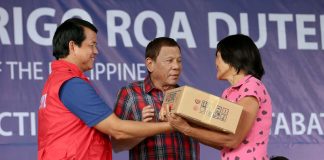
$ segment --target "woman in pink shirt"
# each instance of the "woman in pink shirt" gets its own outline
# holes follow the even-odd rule
[[[200,141],[200,142],[212,147],[221,150],[221,160],[268,160],[267,148],[269,137],[271,124],[272,114],[271,99],[264,84],[260,81],[264,73],[261,57],[258,49],[250,37],[240,34],[239,34],[226,37],[217,44],[216,57],[217,79],[222,80],[227,80],[231,86],[224,90],[222,97],[230,101],[241,105],[244,109],[235,134],[231,134],[210,130],[189,124],[183,119],[175,115],[170,115],[169,120],[173,127],[187,135],[195,138]]]

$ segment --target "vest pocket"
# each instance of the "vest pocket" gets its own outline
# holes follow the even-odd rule
[[[108,140],[102,137],[97,139],[98,138],[92,139],[94,140],[90,146],[89,149],[88,156],[88,160],[111,160],[112,158],[112,149],[111,145]]]
[[[62,149],[46,149],[40,154],[39,155],[38,160],[76,160],[75,155],[74,153],[68,153],[66,150]]]

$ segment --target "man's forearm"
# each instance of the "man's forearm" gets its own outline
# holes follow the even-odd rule
[[[115,153],[126,150],[129,150],[136,146],[138,144],[146,138],[142,138],[126,139],[116,140],[116,139],[112,137],[112,143],[113,149]]]
[[[166,122],[148,123],[135,121],[125,120],[121,120],[113,114],[112,115],[98,123],[98,124],[94,126],[95,128],[104,133],[113,137],[114,138],[119,140],[124,139],[132,139],[136,138],[152,136],[159,133],[170,131],[172,130],[172,127]]]

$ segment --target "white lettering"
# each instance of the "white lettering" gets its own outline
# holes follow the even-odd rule
[[[306,36],[309,35],[316,35],[316,33],[315,28],[310,28],[312,27],[307,28],[304,26],[305,22],[315,22],[315,15],[309,15],[301,14],[297,14],[296,17],[297,38],[297,44],[298,49],[307,49],[314,50],[318,49],[318,44],[315,42],[306,42]]]
[[[20,45],[24,44],[23,43],[23,30],[22,25],[23,27],[22,21],[23,23],[22,14],[22,8],[20,7],[14,7],[13,10],[13,17],[15,17],[14,20],[14,38],[15,44]]]
[[[159,13],[149,10],[140,12],[132,22],[128,12],[121,10],[106,10],[107,40],[108,47],[116,47],[118,43],[128,47],[132,47],[135,39],[141,46],[145,47],[150,40],[156,37],[164,36],[168,36],[177,40],[185,39],[188,48],[198,48],[186,12],[180,11],[175,11],[172,19],[164,19]],[[256,46],[260,48],[264,47],[267,43],[268,34],[275,34],[279,38],[270,41],[278,41],[278,49],[287,49],[287,45],[289,41],[297,43],[296,45],[292,44],[290,46],[296,46],[300,50],[316,50],[320,48],[324,50],[324,16],[312,14],[295,14],[273,13],[257,13],[258,19],[258,23],[253,23],[254,31],[258,25],[259,37],[255,41]],[[55,17],[56,9],[54,8],[43,7],[32,10],[31,13],[25,13],[22,7],[12,7],[12,15],[5,9],[0,6],[0,42],[4,45],[11,45],[12,42],[16,45],[23,45],[25,37],[24,31],[27,31],[28,38],[37,44],[50,46],[54,34],[57,27],[57,23],[44,23],[47,21],[53,21],[60,17]],[[249,35],[249,16],[254,16],[247,13],[239,13],[239,19],[236,20],[237,15],[233,16],[225,12],[208,12],[208,35],[210,48],[216,48],[219,39],[229,35],[235,34],[239,32],[244,34]],[[61,20],[62,22],[71,17],[79,17],[93,23],[92,17],[86,10],[78,8],[72,8],[63,13]],[[274,27],[268,29],[266,16],[269,16],[268,21],[276,23],[277,34]],[[156,27],[145,27],[146,20],[151,20]],[[297,35],[297,42],[287,37],[288,34]],[[153,33],[152,37],[147,37],[145,33]],[[294,28],[288,32],[287,29],[292,26],[294,22]],[[168,28],[170,25],[170,34],[167,35]],[[131,26],[133,26],[133,33],[130,33]],[[171,21],[167,26],[164,22]],[[240,31],[237,29],[239,23]],[[27,17],[25,21],[23,17]],[[319,18],[319,22],[315,21]],[[134,21],[134,25],[130,24]],[[135,36],[133,40],[131,36]]]
[[[18,62],[18,66],[19,78],[20,80],[23,79],[23,74],[24,72],[28,74],[28,79],[30,80],[32,78],[31,63],[32,62],[28,62],[27,64],[27,68],[23,68],[22,62]]]
[[[43,94],[45,95],[42,95],[40,102],[40,106],[39,109],[46,108],[46,100],[47,94]]]
[[[216,48],[218,42],[217,25],[217,20],[222,20],[227,24],[228,28],[228,35],[236,34],[237,32],[237,27],[235,21],[229,14],[221,12],[209,12],[208,15],[208,22],[209,38],[210,42],[209,43],[209,47],[212,48]]]
[[[121,78],[121,72],[118,72],[118,79],[120,82]],[[121,65],[119,62],[117,65],[118,71],[120,71]]]
[[[19,63],[17,62],[11,61],[7,61],[6,64],[9,65],[10,71],[10,77],[12,80],[16,78],[15,77],[14,74],[15,76],[15,72],[14,68],[16,67],[13,67]]]
[[[324,50],[324,15],[321,15],[320,18],[320,22],[321,34],[322,46],[322,50]]]
[[[4,118],[7,117],[11,117],[11,113],[9,112],[4,112],[0,113],[0,135],[3,136],[12,136],[13,132],[11,131],[7,131],[3,130],[1,126],[2,126],[2,123],[1,123]]]
[[[133,45],[128,31],[127,30],[129,27],[131,23],[130,17],[127,12],[118,10],[110,10],[106,12],[107,18],[107,26],[108,46],[115,47],[117,43],[116,33],[120,34],[123,42],[126,47],[132,47]],[[118,17],[121,21],[119,26],[117,26],[117,19]]]
[[[258,14],[259,35],[259,39],[256,41],[255,42],[256,46],[259,48],[263,47],[266,43],[267,39],[267,33],[266,22],[266,18],[265,14]],[[241,29],[241,33],[248,35],[249,35],[248,15],[245,13],[241,13],[240,16]]]
[[[273,21],[277,22],[277,28],[278,32],[277,33],[278,37],[279,49],[287,49],[286,27],[286,22],[292,22],[293,20],[293,15],[291,14],[279,14],[271,13],[273,14],[269,14],[269,21]]]
[[[34,62],[33,65],[33,76],[35,80],[43,80],[43,77],[38,74],[42,73],[42,69],[40,68],[38,68],[38,66],[42,66],[42,62]]]
[[[165,25],[163,19],[160,15],[153,11],[142,11],[136,18],[134,24],[134,33],[136,38],[139,43],[140,44],[145,47],[149,42],[151,40],[146,39],[143,32],[144,31],[143,26],[144,21],[148,18],[152,19],[155,22],[156,26],[156,36],[153,37],[158,37],[165,36]]]
[[[20,80],[24,79],[24,74],[28,74],[27,75],[28,80],[43,80],[43,76],[41,75],[39,75],[43,73],[43,71],[41,67],[43,63],[41,62],[26,62],[26,65],[21,62],[13,61],[8,61],[4,63],[9,66],[10,70],[10,77],[12,80],[15,79],[15,75],[19,74],[18,75],[18,77]]]
[[[292,129],[289,128],[286,117],[285,117],[284,113],[278,113],[277,119],[275,113],[272,114],[273,120],[275,125],[273,125],[275,132],[274,130],[274,135],[278,135],[280,130],[284,129],[286,135],[312,135],[314,130],[320,135],[323,135],[323,129],[320,122],[319,117],[324,117],[324,113],[318,113],[320,114],[315,113],[311,113],[308,119],[303,113],[293,112],[295,113],[291,113],[291,125]]]
[[[49,62],[48,67],[49,71],[48,69],[49,73],[48,71],[49,75],[51,72],[51,62]]]
[[[3,45],[4,44],[10,45],[11,43],[9,37],[9,35],[6,28],[5,27],[8,23],[9,19],[9,16],[7,11],[1,7],[0,8],[0,34],[1,32],[0,37],[0,39]]]
[[[125,65],[123,68],[123,79],[127,79],[127,72],[128,74],[129,75],[131,79],[135,79],[136,78],[136,74],[135,70],[136,68],[134,62],[132,65],[132,69],[129,68],[128,65]]]
[[[137,79],[140,81],[144,80],[145,78],[144,74],[146,73],[146,69],[147,69],[145,65],[146,64],[137,64],[137,70],[136,68],[137,72]]]
[[[14,123],[17,123],[16,120],[18,120],[18,134],[20,136],[25,136],[27,132],[26,131],[28,130],[25,130],[25,125],[28,120],[30,121],[30,135],[32,136],[36,136],[36,117],[34,112],[0,112],[0,136],[13,136],[14,134],[13,130],[14,131],[16,131],[16,129],[12,127],[13,131],[5,130],[2,128],[3,124],[13,123],[11,124],[14,125]],[[27,126],[29,126],[28,124]]]
[[[99,75],[103,74],[104,72],[105,74],[105,65],[101,63],[96,63],[95,68],[96,72],[95,73],[96,77],[95,75],[95,79],[99,80]]]
[[[117,72],[117,68],[116,65],[112,64],[113,63],[109,63],[108,65],[107,63],[107,80],[111,80],[111,75]]]
[[[266,18],[265,14],[258,14],[258,18],[259,24],[258,22],[259,28],[259,39],[255,41],[255,43],[258,48],[262,48],[266,43],[267,39],[267,31],[266,22]]]
[[[142,74],[146,73],[146,69],[145,64],[137,64],[133,63],[129,65],[126,63],[119,63],[115,64],[111,63],[103,64],[105,63],[95,63],[94,65],[94,69],[90,71],[90,76],[89,76],[91,80],[101,80],[102,78],[102,76],[106,76],[107,80],[111,80],[113,76],[117,76],[117,79],[120,81],[129,81],[142,80],[146,77]]]
[[[44,30],[47,31],[48,31],[49,35],[46,37],[42,37],[37,31],[36,25],[39,18],[43,16],[49,16],[54,17],[55,13],[55,10],[51,8],[39,8],[35,10],[34,10],[29,16],[27,20],[27,31],[29,35],[30,38],[36,43],[43,45],[48,45],[48,46],[52,44],[52,38],[57,27],[57,25],[55,24],[44,24]]]
[[[283,129],[285,132],[285,134],[290,135],[291,133],[289,129],[288,124],[285,117],[283,113],[278,113],[278,116],[276,125],[274,133],[276,135],[278,135],[280,130]]]
[[[322,129],[319,121],[316,114],[315,113],[311,113],[309,122],[307,131],[307,135],[311,135],[312,134],[312,130],[317,130],[317,131],[319,135],[323,135],[323,131]]]
[[[36,117],[34,112],[30,112],[30,124],[31,134],[32,136],[36,136]]]
[[[175,12],[174,18],[172,24],[170,33],[170,37],[176,39],[174,40],[181,39],[185,39],[189,48],[196,48],[197,46],[193,36],[189,22],[185,12]],[[180,32],[179,30],[181,26],[183,30],[183,32]]]
[[[240,24],[241,33],[248,35],[249,35],[249,29],[248,18],[248,14],[246,13],[240,13],[240,22],[241,26]]]
[[[306,129],[305,125],[304,124],[304,116],[300,113],[292,113],[292,131],[294,135],[301,135],[305,133]],[[299,129],[299,130],[297,129],[298,127]]]
[[[24,117],[27,117],[28,115],[28,113],[24,112],[14,112],[13,115],[13,117],[18,117],[19,134],[20,136],[24,136]]]

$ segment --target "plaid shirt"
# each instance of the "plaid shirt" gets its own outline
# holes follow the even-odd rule
[[[132,160],[199,160],[200,155],[199,144],[197,141],[179,132],[168,132],[166,133],[158,134],[154,136],[148,137],[141,142],[136,146],[129,151],[129,159]],[[150,105],[155,108],[155,121],[159,121],[158,116],[160,109],[162,105],[164,96],[162,91],[155,88],[148,75],[144,81],[135,82],[128,85],[122,88],[121,89],[118,94],[118,98],[115,107],[115,111],[116,115],[123,119],[131,120],[142,121],[142,110],[145,106]]]

